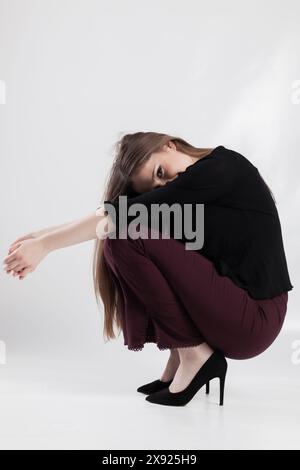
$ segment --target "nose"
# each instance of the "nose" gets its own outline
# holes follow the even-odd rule
[[[154,187],[157,188],[165,185],[169,183],[175,179],[177,178],[178,174],[176,175],[172,178],[164,182],[160,182],[160,184],[159,184]]]
[[[178,174],[176,174],[173,178],[168,180],[167,183],[172,181],[177,178]]]

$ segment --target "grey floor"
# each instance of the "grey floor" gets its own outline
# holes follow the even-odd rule
[[[168,353],[162,352],[158,362],[155,345],[149,344],[142,353],[129,352],[123,353],[123,361],[118,368],[114,362],[114,372],[108,381],[102,364],[65,360],[61,358],[46,359],[34,357],[12,356],[7,364],[0,366],[1,381],[0,402],[0,449],[209,449],[300,449],[300,364],[292,360],[293,342],[300,339],[300,334],[284,332],[268,351],[256,358],[244,361],[227,360],[229,365],[226,383],[224,408],[218,405],[218,380],[212,382],[210,395],[206,396],[204,390],[199,391],[192,401],[184,407],[171,407],[156,405],[146,401],[145,396],[136,392],[137,385],[156,379]],[[126,364],[132,361],[135,366],[130,373],[126,373]],[[154,365],[149,363],[152,357],[156,357]],[[112,346],[122,348],[121,344]]]

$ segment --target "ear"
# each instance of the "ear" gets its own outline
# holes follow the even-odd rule
[[[167,147],[172,148],[170,149],[176,150],[176,146],[174,142],[170,140],[169,140],[167,144]]]

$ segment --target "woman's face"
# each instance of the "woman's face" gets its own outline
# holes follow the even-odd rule
[[[164,145],[163,150],[156,153],[152,153],[151,157],[144,163],[142,167],[134,171],[131,178],[133,189],[140,193],[146,192],[158,187],[162,186],[177,178],[178,174],[184,172],[188,166],[194,163],[199,158],[188,155],[176,150],[176,145],[170,140],[168,144]]]

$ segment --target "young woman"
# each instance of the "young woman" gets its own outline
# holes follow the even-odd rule
[[[220,405],[222,405],[227,364],[226,358],[247,359],[262,353],[274,342],[282,327],[287,309],[288,293],[293,287],[290,281],[283,244],[280,222],[273,196],[258,170],[246,157],[221,145],[214,148],[197,148],[179,137],[153,132],[139,132],[125,135],[117,144],[117,150],[106,187],[102,205],[87,217],[20,237],[12,244],[4,261],[7,272],[24,279],[50,251],[95,238],[93,269],[96,300],[102,299],[105,317],[104,332],[108,339],[115,338],[114,325],[123,333],[124,343],[130,350],[141,351],[145,343],[154,342],[160,350],[169,349],[171,354],[160,378],[138,388],[139,392],[147,394],[146,400],[157,404],[180,406],[187,404],[205,383],[208,394],[210,380],[220,378]],[[186,249],[186,242],[190,239],[183,228],[180,237],[175,237],[175,228],[188,226],[185,221],[168,217],[168,238],[161,236],[161,226],[153,223],[152,217],[134,225],[136,237],[127,229],[133,225],[131,208],[135,204],[140,204],[139,208],[151,209],[158,204],[167,205],[169,209],[175,204],[186,214],[190,205],[194,217],[199,206],[204,207],[204,218],[197,222],[196,231],[203,230],[204,242],[198,249]],[[127,196],[125,214],[119,196]]]

